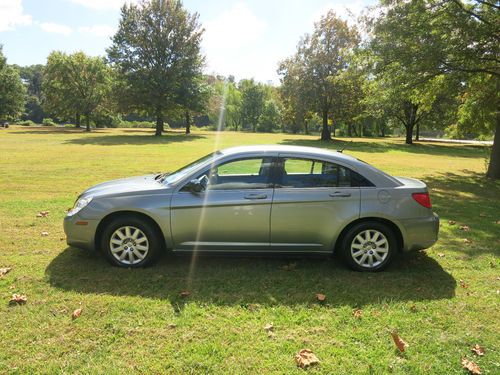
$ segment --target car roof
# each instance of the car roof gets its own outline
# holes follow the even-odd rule
[[[224,149],[219,151],[224,155],[229,155],[249,153],[270,152],[286,153],[307,154],[313,156],[322,156],[330,158],[334,158],[340,160],[353,161],[357,161],[357,159],[351,156],[335,151],[314,147],[299,146],[279,145],[252,145],[250,146],[238,146]]]

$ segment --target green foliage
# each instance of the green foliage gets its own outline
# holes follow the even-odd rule
[[[44,100],[44,109],[60,118],[74,118],[79,126],[81,114],[85,116],[87,129],[89,131],[92,114],[103,104],[111,89],[110,80],[111,76],[110,69],[102,58],[86,56],[83,52],[77,52],[69,55],[65,53],[55,51],[49,55],[45,69],[42,89]]]
[[[118,30],[113,39],[113,44],[108,50],[108,57],[119,73],[116,91],[121,108],[125,108],[129,111],[134,110],[144,111],[157,117],[156,135],[162,135],[164,114],[168,111],[176,110],[178,106],[202,106],[205,97],[201,92],[199,77],[204,59],[200,54],[200,46],[202,31],[196,13],[192,15],[184,9],[180,1],[170,0],[149,0],[136,5],[124,5],[121,11],[121,17]]]
[[[321,138],[326,141],[331,137],[328,122],[334,108],[339,113],[342,107],[342,94],[339,85],[339,75],[349,66],[349,57],[359,43],[359,36],[357,30],[348,26],[347,22],[337,17],[331,9],[326,15],[322,16],[319,22],[315,23],[314,32],[310,35],[306,34],[300,42],[295,55],[281,63],[279,72],[282,76],[282,82],[285,88],[282,92],[285,96],[289,96],[287,106],[292,107],[298,103],[303,103],[307,106],[300,105],[295,110],[289,109],[293,114],[286,117],[294,117],[296,122],[303,122],[307,115],[307,109],[319,114],[323,121],[322,133]]]
[[[24,120],[22,121],[17,122],[18,125],[25,126],[34,126],[37,124],[31,120]]]
[[[282,123],[281,112],[278,105],[275,100],[269,99],[264,103],[264,107],[262,113],[259,118],[258,131],[267,132],[272,132],[275,130],[279,129],[280,124]]]
[[[56,124],[53,120],[52,118],[44,118],[42,122],[42,125],[47,126],[55,126]]]
[[[123,120],[117,123],[116,123],[114,127],[123,128],[155,128],[155,123],[150,121],[127,121]],[[168,124],[164,124],[164,126],[168,128]]]
[[[0,44],[0,120],[4,118],[9,119],[15,119],[19,117],[23,110],[25,102],[26,89],[21,80],[18,70],[11,66],[8,66],[2,50],[2,46]]]
[[[242,94],[241,115],[242,124],[244,128],[249,128],[255,132],[259,123],[260,116],[261,116],[264,109],[264,101],[265,95],[264,90],[261,84],[257,83],[252,79],[248,80],[243,80],[238,84]]]

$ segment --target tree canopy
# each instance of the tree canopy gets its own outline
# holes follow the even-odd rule
[[[201,74],[203,59],[200,53],[200,44],[203,31],[199,23],[197,13],[191,14],[184,9],[180,1],[172,0],[153,0],[135,5],[124,5],[121,10],[121,18],[118,30],[113,39],[113,44],[108,50],[108,59],[118,70],[123,80],[121,99],[121,107],[142,110],[156,117],[156,135],[162,135],[165,112],[175,110],[177,106],[193,100],[197,92],[193,83]],[[193,90],[183,90],[187,87],[193,88]]]
[[[6,59],[3,54],[2,47],[0,44],[0,120],[3,118],[10,119],[14,119],[20,115],[24,109],[26,90],[21,80],[18,70],[11,66],[7,65]]]

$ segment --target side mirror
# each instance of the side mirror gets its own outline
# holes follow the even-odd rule
[[[202,192],[206,189],[208,184],[208,180],[207,176],[204,175],[198,179],[194,179],[190,181],[187,185],[187,187],[190,191],[194,193],[198,193]]]

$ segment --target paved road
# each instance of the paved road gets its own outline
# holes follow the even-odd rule
[[[420,137],[420,141],[432,142],[453,143],[462,144],[483,145],[493,145],[493,141],[487,141],[467,140],[459,140],[451,139],[431,138],[426,138]]]

